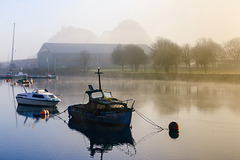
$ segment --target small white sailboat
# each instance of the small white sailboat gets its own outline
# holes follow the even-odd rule
[[[31,92],[27,92],[24,86],[23,87],[26,93],[23,93],[17,94],[16,98],[19,105],[24,105],[39,106],[52,107],[56,106],[61,100],[56,96],[52,93],[48,92],[48,89],[40,90],[35,87],[35,89]]]

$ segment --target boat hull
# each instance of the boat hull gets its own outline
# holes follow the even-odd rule
[[[32,99],[20,97],[16,97],[17,101],[19,105],[25,105],[38,106],[42,106],[51,107],[55,106],[60,102],[58,101],[42,100],[40,100]]]
[[[133,109],[129,108],[129,109],[123,112],[117,112],[113,111],[107,112],[99,112],[98,114],[91,112],[85,112],[84,110],[78,109],[72,105],[68,107],[68,112],[70,116],[71,116],[73,120],[82,122],[85,121],[95,123],[99,123],[107,125],[120,126],[130,126],[132,115],[132,113]]]

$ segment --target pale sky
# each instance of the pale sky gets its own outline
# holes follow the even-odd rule
[[[157,37],[163,37],[168,39],[181,45],[185,43],[194,44],[198,38],[212,38],[215,42],[222,43],[236,37],[240,37],[240,0],[117,0],[29,0],[0,0],[0,42],[1,46],[0,53],[0,61],[7,61],[11,59],[13,23],[16,23],[15,38],[15,46],[14,59],[21,59],[35,57],[41,46],[64,27],[73,26],[73,27],[86,29],[99,36],[106,31],[111,31],[122,21],[128,19],[132,19],[141,25],[154,42]]]

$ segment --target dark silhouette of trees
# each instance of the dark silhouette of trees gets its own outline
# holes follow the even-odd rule
[[[146,66],[147,60],[147,55],[143,52],[145,51],[136,45],[127,45],[125,48],[125,52],[127,61],[127,65],[128,63],[131,67],[133,72],[133,68],[134,68],[136,72],[137,71],[139,70],[139,65],[143,64],[143,65],[145,64]]]
[[[198,65],[202,65],[204,68],[205,73],[207,72],[207,68],[210,63],[214,63],[216,61],[218,50],[219,52],[219,45],[210,39],[202,38],[198,40],[192,50],[193,52],[193,58],[195,61],[198,69]]]
[[[139,65],[146,65],[148,61],[148,56],[144,53],[143,49],[142,49],[136,45],[125,45],[127,46],[118,45],[114,50],[111,56],[113,64],[120,65],[122,69],[123,72],[124,68],[124,65],[130,65],[132,69],[133,72],[134,68],[136,72],[137,71],[139,70]]]
[[[177,72],[179,64],[185,64],[189,73],[194,67],[190,65],[194,62],[196,64],[196,68],[203,67],[204,72],[207,73],[209,67],[213,66],[233,65],[231,64],[240,65],[240,38],[235,38],[221,45],[215,42],[211,39],[204,38],[198,39],[192,48],[189,44],[185,44],[180,47],[177,43],[175,43],[170,40],[162,38],[159,38],[152,44],[151,49],[152,51],[150,56],[146,55],[142,49],[136,45],[118,45],[114,50],[112,54],[112,60],[113,64],[120,65],[123,71],[125,65],[130,65],[131,69],[137,71],[139,70],[139,66],[143,65],[146,71],[146,65],[150,63],[153,64],[154,67],[158,72],[162,66],[167,74],[172,68]]]
[[[240,59],[240,38],[233,38],[233,39],[229,41],[224,44],[224,50],[226,54],[226,59],[230,61],[231,62],[235,63],[239,63]]]
[[[169,72],[170,67],[174,67],[174,68],[177,73],[177,69],[180,62],[180,56],[181,50],[179,46],[171,41],[167,39],[162,38],[158,38],[154,44],[152,46],[152,58],[154,67],[155,67],[158,71],[161,66],[164,67],[165,72]]]
[[[81,51],[80,54],[80,63],[81,67],[85,70],[83,71],[86,71],[88,63],[89,63],[90,56],[89,51],[85,50],[86,51]]]
[[[125,48],[121,45],[120,44],[115,47],[117,48],[114,48],[113,53],[112,51],[111,57],[113,64],[120,65],[123,72],[124,70],[124,65],[126,65],[126,61]]]
[[[189,44],[186,44],[182,46],[181,49],[181,60],[186,64],[186,68],[187,67],[189,72],[191,72],[191,67],[192,53],[191,48]]]

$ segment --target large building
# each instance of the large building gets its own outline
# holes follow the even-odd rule
[[[88,53],[89,57],[88,59],[87,66],[89,68],[94,68],[99,67],[108,68],[113,67],[113,65],[111,61],[111,54],[118,44],[94,44],[72,43],[44,43],[38,53],[38,65],[40,69],[47,69],[53,71],[57,71],[55,70],[60,68],[77,67],[81,67],[83,58],[82,53]],[[150,49],[147,45],[142,44],[138,44],[136,45],[143,49],[146,54],[149,54],[151,50]]]

